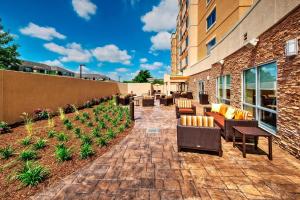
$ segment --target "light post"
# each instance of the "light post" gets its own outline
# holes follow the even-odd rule
[[[82,77],[82,69],[85,65],[84,64],[80,64],[80,80]]]

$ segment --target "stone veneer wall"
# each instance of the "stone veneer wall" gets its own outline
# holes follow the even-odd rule
[[[242,75],[244,70],[256,66],[272,61],[276,61],[278,70],[277,93],[278,116],[277,123],[278,130],[275,141],[284,149],[288,151],[296,157],[300,159],[300,54],[294,57],[288,58],[285,55],[285,45],[287,40],[296,38],[300,39],[300,8],[299,6],[282,20],[264,33],[259,38],[259,42],[255,48],[251,48],[244,47],[224,59],[225,61],[223,65],[218,64],[214,64],[211,69],[192,76],[189,81],[189,89],[196,93],[198,89],[196,84],[198,80],[205,80],[207,90],[209,91],[210,98],[210,102],[216,102],[216,78],[222,75],[231,74],[231,105],[237,107],[242,107]],[[211,77],[207,82],[206,78],[208,75]]]

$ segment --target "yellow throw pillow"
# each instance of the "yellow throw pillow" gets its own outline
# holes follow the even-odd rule
[[[208,118],[207,117],[203,117],[203,125],[202,123],[203,127],[207,127],[208,125]]]
[[[196,116],[192,116],[192,126],[197,126],[197,117]]]
[[[186,126],[186,120],[187,122],[186,117],[185,115],[181,115],[180,119],[180,123],[182,126]]]
[[[221,105],[222,104],[216,104],[212,103],[211,113],[212,112],[214,112],[219,113]]]
[[[207,117],[208,119],[208,127],[214,127],[214,118],[210,116],[211,117]]]
[[[225,116],[226,112],[227,112],[228,106],[224,104],[221,104],[220,108],[219,113],[220,114],[223,116]]]
[[[187,127],[188,126],[192,126],[192,117],[191,116],[187,116],[186,119],[187,119],[186,122]]]
[[[197,126],[200,127],[203,125],[203,117],[201,116],[197,116]]]
[[[230,106],[227,110],[225,116],[226,119],[233,119],[235,116],[235,108],[234,108]]]

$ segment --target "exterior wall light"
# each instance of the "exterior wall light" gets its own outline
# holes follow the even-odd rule
[[[285,49],[285,53],[287,57],[294,56],[298,54],[298,39],[291,39],[293,40],[288,40],[286,43]]]
[[[259,39],[255,38],[253,39],[251,39],[246,45],[247,48],[252,48],[256,46],[259,41]]]

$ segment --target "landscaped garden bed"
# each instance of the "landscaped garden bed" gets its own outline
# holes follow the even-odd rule
[[[85,104],[85,108],[79,111],[75,107],[70,105],[63,109],[59,109],[58,115],[51,117],[48,111],[38,110],[37,109],[35,119],[45,119],[43,120],[35,121],[25,113],[23,114],[24,124],[10,130],[4,123],[0,124],[3,127],[0,136],[0,191],[0,199],[26,199],[48,186],[56,183],[66,176],[86,165],[110,149],[113,145],[117,143],[129,133],[133,124],[130,117],[129,109],[125,107],[116,106],[114,100],[109,100],[93,107],[89,102]],[[66,114],[68,112],[72,113]]]

